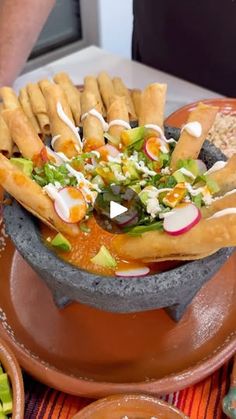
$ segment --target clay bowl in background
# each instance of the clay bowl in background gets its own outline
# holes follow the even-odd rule
[[[13,393],[13,412],[12,419],[22,419],[24,416],[24,388],[22,375],[20,367],[14,355],[8,346],[5,341],[0,338],[0,362],[2,365],[4,370],[8,375],[12,387]]]
[[[74,416],[73,419],[115,419],[126,418],[132,419],[137,418],[148,419],[152,418],[165,419],[188,419],[185,415],[177,409],[169,404],[157,398],[145,395],[133,395],[131,394],[127,395],[123,395],[111,396],[97,401],[87,406]]]

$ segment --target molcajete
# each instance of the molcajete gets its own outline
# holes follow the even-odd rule
[[[167,271],[143,277],[124,278],[100,276],[78,268],[65,262],[59,258],[48,248],[44,244],[40,235],[38,221],[18,204],[15,200],[12,205],[4,207],[4,218],[7,232],[21,255],[46,283],[50,289],[57,305],[62,308],[71,301],[77,301],[103,310],[121,313],[134,312],[161,308],[165,308],[174,320],[178,321],[181,317],[187,306],[204,283],[211,278],[224,263],[234,250],[230,248],[225,248],[206,258],[186,263]],[[218,160],[226,160],[225,156],[213,145],[205,141],[200,157],[209,168]],[[167,138],[173,137],[178,140],[179,134],[178,129],[168,127],[164,130]]]

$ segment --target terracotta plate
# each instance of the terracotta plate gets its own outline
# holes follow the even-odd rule
[[[179,109],[173,113],[165,120],[165,124],[168,125],[176,127],[181,127],[186,121],[190,112],[194,109],[195,109],[199,101],[192,103],[185,106]],[[235,113],[236,111],[236,99],[228,98],[220,98],[216,99],[208,99],[202,100],[202,102],[208,104],[218,106],[221,112],[228,113]]]
[[[141,395],[120,395],[116,396],[111,396],[107,398],[98,400],[86,407],[73,417],[73,419],[119,419],[124,418],[135,419],[139,418],[146,419],[154,418],[163,419],[189,419],[184,414],[174,407],[161,400],[149,396]]]
[[[236,342],[236,255],[232,257],[216,276],[203,287],[179,323],[174,323],[163,310],[158,310],[134,314],[120,314],[108,313],[75,303],[59,311],[54,304],[51,295],[46,286],[23,260],[8,239],[3,247],[3,236],[0,235],[0,290],[0,335],[6,338],[22,366],[37,379],[48,385],[68,393],[92,397],[101,397],[111,394],[133,392],[146,392],[157,394],[172,392],[196,382],[216,369],[234,353]]]

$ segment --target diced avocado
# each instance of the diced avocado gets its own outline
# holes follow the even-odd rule
[[[146,131],[145,127],[136,127],[136,128],[125,130],[121,133],[121,139],[123,143],[125,146],[129,146],[134,143],[144,138]]]
[[[201,208],[202,202],[202,195],[203,197],[202,193],[199,193],[199,194],[193,197],[192,199],[194,204],[199,208]]]
[[[113,136],[108,133],[105,133],[104,136],[109,142],[111,144],[115,146],[119,146],[120,140],[120,138],[118,137]]]
[[[131,189],[138,194],[141,192],[141,186],[137,183],[138,184],[130,185],[129,186],[130,190]]]
[[[72,247],[69,241],[60,233],[58,233],[53,239],[51,242],[51,245],[61,250],[65,251],[69,251],[73,248]]]
[[[185,177],[182,172],[181,172],[178,170],[174,172],[173,175],[177,182],[178,183],[184,182],[186,181]]]
[[[104,167],[98,166],[96,169],[96,173],[103,179],[106,184],[115,183],[116,183],[116,178],[114,174],[109,167]]]
[[[124,162],[123,167],[123,172],[128,178],[132,180],[136,180],[139,179],[139,174],[135,167],[134,162],[128,160]]]
[[[139,197],[142,203],[145,205],[147,204],[147,200],[148,200],[150,196],[150,192],[152,191],[154,192],[159,190],[153,186],[148,186],[146,187],[139,193]]]
[[[33,162],[30,160],[25,159],[20,157],[18,158],[14,158],[14,157],[10,159],[10,162],[13,164],[25,174],[28,176],[31,176],[33,169]]]
[[[211,194],[216,194],[220,189],[216,181],[206,175],[205,176],[206,184]]]
[[[6,415],[8,415],[12,413],[13,408],[13,404],[12,399],[11,401],[4,403],[3,404],[3,413]]]
[[[189,171],[196,177],[200,174],[199,171],[199,167],[196,160],[192,159],[187,159],[183,160],[179,160],[177,165],[178,167],[178,169],[183,168],[184,168]]]
[[[101,176],[100,175],[96,175],[92,180],[91,182],[92,184],[96,184],[97,185],[101,188],[105,186],[105,184]]]
[[[0,399],[2,403],[2,409],[4,414],[8,414],[12,412],[12,394],[9,382],[8,377],[6,373],[2,373],[0,376]]]
[[[105,267],[115,268],[117,265],[116,261],[111,255],[104,245],[102,245],[99,251],[91,260],[92,263]]]

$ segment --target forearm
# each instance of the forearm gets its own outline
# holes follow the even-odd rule
[[[45,23],[50,12],[55,4],[56,0],[1,0],[0,5],[0,86],[5,85],[11,85],[22,69]]]

